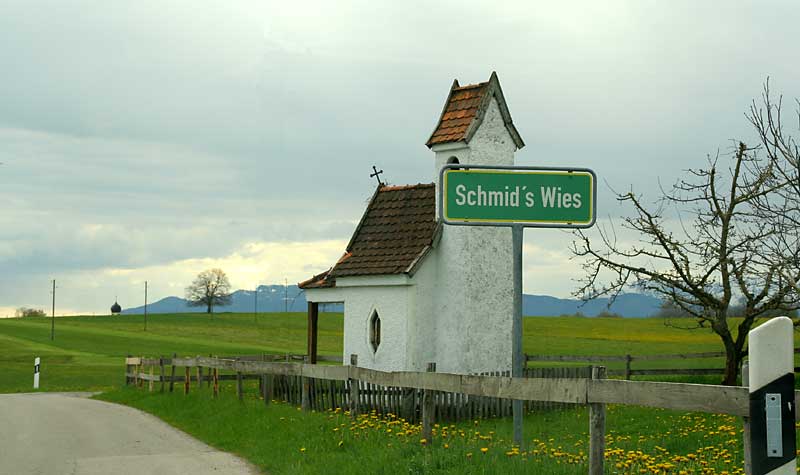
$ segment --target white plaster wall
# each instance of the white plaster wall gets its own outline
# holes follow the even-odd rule
[[[410,294],[410,304],[415,309],[412,313],[409,320],[409,346],[406,366],[409,371],[425,371],[428,362],[438,362],[437,355],[437,335],[441,318],[436,304],[438,299],[438,272],[439,268],[437,264],[436,249],[433,249],[426,257],[412,278],[413,290]]]
[[[509,166],[514,164],[514,153],[516,149],[516,145],[504,124],[497,101],[493,98],[487,110],[483,121],[469,143],[470,153],[468,163],[472,164]]]
[[[345,297],[344,340],[343,363],[349,364],[351,354],[358,354],[358,366],[385,371],[401,371],[406,369],[409,336],[408,329],[409,313],[414,311],[408,304],[409,294],[414,288],[410,286],[384,286],[376,287],[365,286],[340,289]],[[381,322],[381,343],[374,353],[369,340],[369,320],[374,309],[378,311]]]

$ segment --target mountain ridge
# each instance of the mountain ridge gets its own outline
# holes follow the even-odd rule
[[[575,299],[563,299],[545,295],[523,294],[523,316],[550,316],[571,315],[579,313],[588,317],[595,317],[604,312],[614,313],[627,318],[642,318],[652,316],[660,310],[661,300],[641,293],[620,294],[609,308],[609,298],[600,298],[585,302]],[[255,292],[258,292],[257,312],[301,312],[306,310],[307,304],[304,294],[296,285],[285,286],[281,285],[262,285],[256,290],[239,290],[232,292],[231,305],[215,307],[214,312],[253,313],[256,308]],[[170,296],[148,304],[148,313],[179,313],[204,312],[204,307],[190,307],[185,299],[175,296]],[[343,304],[322,304],[320,310],[328,312],[343,312]],[[144,314],[144,306],[123,309],[122,314]]]

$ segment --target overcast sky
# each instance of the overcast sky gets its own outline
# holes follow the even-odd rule
[[[754,138],[742,115],[769,75],[773,90],[789,97],[800,97],[800,63],[797,59],[799,5],[795,1],[753,2],[640,1],[618,2],[276,2],[24,1],[4,0],[0,10],[0,318],[22,305],[49,309],[51,279],[57,279],[57,313],[107,313],[116,296],[123,307],[141,306],[143,281],[149,280],[150,300],[182,294],[194,275],[209,267],[223,267],[235,288],[302,280],[329,267],[340,256],[375,186],[368,173],[375,163],[393,185],[433,181],[433,154],[424,145],[436,122],[453,78],[464,84],[484,81],[496,70],[515,123],[527,146],[516,154],[518,165],[593,167],[601,181],[598,215],[604,217],[623,214],[606,185],[649,194],[660,182],[670,184],[688,167],[701,165],[706,155],[728,150],[732,140]],[[574,289],[580,263],[569,260],[568,235],[556,230],[527,230],[524,292],[567,297]]]

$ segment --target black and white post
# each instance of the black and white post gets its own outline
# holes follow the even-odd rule
[[[34,366],[34,371],[33,386],[34,390],[39,388],[40,370],[40,357],[36,357],[35,359]]]
[[[787,475],[796,473],[796,449],[794,387],[794,364],[793,323],[788,317],[777,317],[749,332],[749,369],[750,457],[752,468],[752,475]]]

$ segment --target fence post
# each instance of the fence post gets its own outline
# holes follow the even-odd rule
[[[243,380],[242,373],[237,371],[236,376],[237,398],[238,396],[239,401],[243,401]]]
[[[264,386],[264,374],[261,374],[259,378],[259,383],[258,394],[263,397],[264,391],[265,391]],[[261,362],[265,362],[266,360],[266,355],[262,353],[261,356]]]
[[[589,433],[590,437],[589,456],[589,475],[602,475],[604,471],[605,431],[606,407],[604,403],[589,403],[590,424]],[[591,380],[601,380],[606,378],[606,368],[601,366],[592,366]]]
[[[303,411],[310,411],[310,379],[304,376],[301,376],[301,407]],[[308,363],[308,355],[303,356],[303,363],[304,365]]]
[[[786,317],[776,317],[749,332],[749,374],[750,460],[753,473],[761,475],[787,475],[796,473],[796,444],[794,386],[795,381],[793,339],[794,328],[792,320]]]
[[[153,392],[154,388],[154,366],[149,364],[150,368],[149,375],[150,377],[148,383],[148,392]]]
[[[186,365],[185,369],[184,388],[184,395],[188,395],[189,394],[190,386],[190,367]]]
[[[262,394],[264,399],[265,405],[269,405],[273,396],[273,378],[271,374],[262,374]]]
[[[165,388],[164,386],[165,380],[165,374],[164,359],[163,355],[160,355],[159,359],[160,375],[160,392],[163,393]]]
[[[171,374],[170,381],[169,392],[172,393],[174,388],[174,384],[176,368],[174,362],[174,361],[177,357],[177,353],[173,353],[172,359]]]
[[[202,388],[202,366],[198,365],[197,368],[197,388],[200,389]],[[199,354],[198,357],[199,359]]]
[[[127,387],[130,383],[130,376],[129,376],[131,365],[128,364],[128,360],[131,356],[129,353],[126,357],[126,363],[125,368],[126,366],[125,373],[125,384]]]
[[[219,391],[219,371],[217,367],[213,368],[213,390],[212,397],[214,398],[218,397]]]
[[[625,369],[624,379],[626,380],[630,380],[631,376],[631,365],[632,357],[630,354],[626,354],[625,357],[626,364]]]
[[[349,381],[350,391],[350,413],[352,418],[355,419],[357,417],[359,410],[359,396],[360,398],[358,380],[351,377],[348,381]],[[350,366],[354,367],[358,366],[358,354],[350,354]]]
[[[430,442],[432,439],[432,431],[434,422],[435,404],[435,393],[431,390],[425,389],[423,393],[422,416],[423,438]],[[426,371],[429,372],[436,372],[436,363],[428,363]]]
[[[207,381],[207,388],[210,388],[212,384],[212,369],[210,366],[209,369]],[[212,358],[212,354],[209,354],[209,358]]]
[[[742,417],[743,427],[743,438],[744,460],[744,469],[746,475],[752,475],[751,450],[750,423],[750,417]],[[749,389],[749,363],[745,362],[742,367],[741,373],[742,375],[742,386]]]

